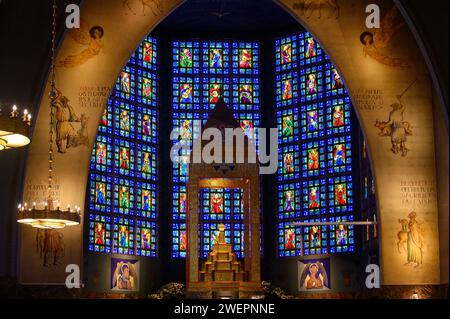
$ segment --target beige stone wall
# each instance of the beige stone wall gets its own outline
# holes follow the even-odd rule
[[[330,1],[339,7],[339,15],[327,1],[282,0],[281,4],[287,8],[319,41],[340,71],[348,89],[366,138],[375,178],[379,209],[382,281],[385,285],[408,284],[436,284],[440,282],[439,259],[439,247],[434,138],[431,82],[420,52],[400,13],[395,11],[393,1],[354,1],[344,0]],[[397,96],[414,83],[402,97],[404,108],[402,125],[410,125],[411,136],[406,136],[407,155],[395,154],[391,151],[391,138],[398,139],[401,132],[397,131],[380,137],[381,130],[374,126],[377,120],[388,121],[392,110],[391,104],[397,102]],[[410,242],[409,247],[417,256],[421,255],[423,263],[416,268],[414,263],[407,265],[407,253],[397,248],[398,237],[401,236],[401,247],[408,247],[407,237],[408,225],[405,233],[399,233],[402,229],[399,219],[410,221],[408,214],[413,211],[417,212],[416,223],[412,223],[412,234],[421,249]],[[366,18],[365,7],[370,3],[377,3],[381,9],[381,29],[377,31],[367,29],[365,23]],[[364,46],[360,40],[360,35],[366,31],[370,31],[376,34],[374,47],[367,48],[370,54],[364,54]],[[321,19],[319,14],[321,2],[323,6]],[[305,3],[312,3],[310,8],[305,7]],[[399,114],[393,115],[402,118]]]
[[[54,199],[59,201],[64,209],[68,204],[81,206],[84,211],[85,191],[89,169],[90,156],[101,115],[112,87],[120,71],[143,38],[166,16],[180,4],[183,0],[149,0],[145,1],[137,0],[124,1],[120,0],[85,0],[81,8],[81,29],[74,33],[71,31],[66,33],[56,59],[57,63],[66,62],[56,70],[56,85],[61,94],[68,98],[75,114],[79,118],[85,115],[88,143],[80,138],[80,146],[68,148],[65,154],[55,152],[54,165],[55,188]],[[72,263],[82,265],[82,225],[60,231],[64,245],[65,254],[58,265],[43,266],[43,258],[39,258],[39,249],[36,242],[36,230],[21,225],[20,282],[25,283],[64,283],[66,274],[64,273],[66,265]],[[48,97],[49,85],[46,86],[40,106],[29,154],[25,181],[24,200],[29,203],[33,202],[42,205],[46,197],[48,147],[49,115],[50,110]],[[95,26],[100,26],[104,32],[103,36],[95,42],[88,31]],[[70,122],[75,132],[81,129],[81,122]],[[148,3],[144,8],[141,3]],[[95,97],[87,99],[90,95]],[[53,149],[57,150],[56,144]]]

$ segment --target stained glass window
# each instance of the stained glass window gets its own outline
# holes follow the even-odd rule
[[[297,40],[295,36],[291,36],[279,39],[275,41],[275,68],[276,72],[284,71],[292,69],[297,68],[298,64]]]
[[[89,250],[96,252],[103,252],[110,253],[111,249],[111,220],[110,216],[101,215],[95,214],[89,214]]]
[[[353,207],[353,188],[351,117],[351,105],[342,77],[318,43],[307,31],[275,40],[275,75],[274,91],[275,105],[274,110],[279,131],[279,168],[277,173],[278,229],[278,248],[279,256],[292,256],[349,252],[354,251],[354,235],[353,226],[337,224],[341,222],[352,221],[354,216]],[[337,225],[313,225],[322,222],[333,222]],[[299,225],[295,223],[304,222],[308,225]]]
[[[200,248],[202,256],[206,257],[212,249],[213,242],[217,234],[218,224],[223,223],[226,227],[225,231],[226,241],[232,244],[235,252],[238,258],[243,257],[243,241],[241,237],[243,228],[243,189],[202,189],[199,193],[199,207],[201,214],[200,225],[202,237],[202,244]]]
[[[113,253],[126,254],[134,254],[134,224],[133,219],[126,218],[117,216],[118,217],[114,217],[114,236]]]
[[[323,52],[320,46],[314,38],[307,32],[303,32],[298,35],[299,46],[300,50],[300,66],[317,63],[322,61],[323,57]]]
[[[171,94],[172,104],[172,128],[177,131],[179,138],[173,143],[180,143],[190,149],[193,139],[198,137],[201,128],[194,126],[194,121],[205,123],[211,110],[221,97],[228,104],[246,135],[254,137],[254,129],[260,125],[260,67],[259,44],[255,42],[221,41],[173,41],[172,46],[172,90]],[[224,201],[223,211],[219,213],[219,206],[212,214],[206,204],[211,198],[203,198],[204,209],[201,213],[202,227],[200,233],[200,244],[203,256],[210,251],[212,238],[220,221],[224,222],[226,226],[226,235],[240,257],[243,250],[241,211],[237,202],[241,199],[236,199],[237,193],[223,190],[222,194]],[[175,156],[178,161],[172,164],[172,209],[172,258],[184,258],[186,254],[186,184],[188,180],[188,168],[189,152],[181,148]]]
[[[259,44],[255,42],[232,42],[232,73],[236,75],[242,74],[243,75],[259,75],[259,56],[258,54]]]
[[[96,143],[95,141],[94,147],[91,158],[91,164],[90,166],[92,170],[100,171],[105,172],[111,172],[111,166],[112,168],[111,161],[112,151],[111,147],[112,143],[112,139],[108,136],[104,136],[99,134],[96,138]]]
[[[298,76],[297,72],[290,72],[286,73],[280,74],[276,76],[276,99],[277,107],[289,106],[297,103],[298,95]]]
[[[298,108],[293,107],[295,108],[291,108],[277,111],[277,126],[279,135],[279,139],[284,143],[295,142],[299,140],[299,113]]]
[[[119,74],[112,92],[101,118],[91,158],[89,189],[89,218],[87,222],[88,236],[88,250],[93,252],[126,254],[153,257],[157,254],[157,239],[158,195],[157,181],[158,113],[158,85],[157,62],[158,46],[155,38],[149,36],[145,38]]]
[[[199,42],[173,42],[173,59],[174,73],[181,73],[186,74],[199,73],[199,63],[200,55]]]
[[[281,257],[295,256],[301,254],[301,241],[302,243],[301,234],[301,228],[297,226],[293,226],[290,222],[282,222],[278,224],[278,250]]]

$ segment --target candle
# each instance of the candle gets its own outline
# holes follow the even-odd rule
[[[11,117],[16,117],[17,115],[17,106],[15,105],[13,105],[11,115]]]

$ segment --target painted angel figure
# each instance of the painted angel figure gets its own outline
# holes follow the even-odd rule
[[[120,261],[117,265],[113,275],[113,281],[112,283],[113,289],[130,290],[134,289],[135,285],[135,281],[137,280],[137,274],[133,263],[129,262]]]
[[[364,45],[363,52],[365,57],[368,56],[380,63],[392,67],[397,67],[402,68],[409,67],[408,63],[399,58],[394,58],[380,51],[387,48],[396,32],[404,25],[403,21],[395,25],[395,21],[398,15],[398,10],[394,5],[384,16],[380,22],[380,28],[376,28],[374,32],[365,31],[360,36],[360,42]]]
[[[329,287],[328,276],[326,270],[322,262],[317,261],[317,262],[308,263],[305,267],[302,273],[300,281],[302,287],[304,287],[309,290],[310,289],[321,289]]]
[[[84,50],[79,53],[74,55],[70,55],[59,61],[58,66],[61,67],[70,68],[78,66],[83,64],[89,60],[95,57],[103,50],[104,44],[102,39],[104,35],[104,29],[100,26],[97,25],[92,27],[85,21],[81,20],[80,23],[80,28],[76,28],[70,29],[69,33],[68,33],[71,38],[78,43],[86,47]]]

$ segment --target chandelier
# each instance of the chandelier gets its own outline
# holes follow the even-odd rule
[[[3,114],[1,107],[0,110],[0,151],[5,149],[18,148],[26,145],[30,143],[30,134],[31,118],[31,114],[25,109],[22,116],[20,116],[16,105],[13,105],[10,114]]]
[[[18,214],[17,219],[18,223],[29,225],[36,228],[47,229],[60,229],[68,226],[72,226],[80,224],[81,216],[81,209],[77,206],[72,210],[69,204],[66,210],[61,210],[58,202],[54,205],[55,201],[52,196],[52,189],[53,155],[53,131],[54,121],[53,110],[57,97],[55,85],[55,47],[56,25],[56,0],[53,0],[53,7],[52,39],[51,72],[51,87],[49,95],[50,99],[50,119],[48,163],[48,197],[44,203],[38,207],[35,202],[30,206],[26,203],[18,205]]]

